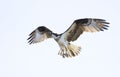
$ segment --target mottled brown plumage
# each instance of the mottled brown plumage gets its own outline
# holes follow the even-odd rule
[[[85,19],[79,19],[75,20],[72,24],[65,32],[60,34],[54,33],[50,30],[44,26],[41,26],[39,27],[29,34],[28,43],[32,44],[40,42],[45,40],[46,39],[50,38],[54,38],[60,47],[60,50],[58,54],[64,57],[73,57],[79,54],[80,52],[81,47],[71,44],[70,42],[73,41],[77,40],[78,37],[84,32],[97,32],[107,30],[109,26],[107,25],[110,24],[103,19],[87,18],[83,18]]]
[[[74,41],[77,40],[78,37],[84,32],[97,32],[105,30],[107,30],[107,26],[108,28],[107,24],[109,24],[109,23],[102,19],[98,19],[84,18],[86,19],[81,19],[75,20],[68,30],[63,33],[66,33],[67,34],[67,38],[66,38],[70,43],[70,41]]]

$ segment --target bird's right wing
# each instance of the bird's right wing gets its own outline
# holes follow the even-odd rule
[[[26,40],[30,40],[27,42],[30,44],[32,44],[44,41],[46,39],[51,38],[51,32],[48,28],[41,26],[43,27],[39,27],[29,34],[29,38]]]

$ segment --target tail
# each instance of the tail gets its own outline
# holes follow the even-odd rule
[[[64,57],[62,58],[69,57],[73,57],[77,56],[80,52],[81,47],[80,46],[72,45],[74,44],[70,44],[66,47],[65,47],[59,51],[58,55],[60,55]]]
[[[69,52],[70,57],[74,57],[78,55],[80,52],[81,47],[80,46],[72,45],[74,44],[69,44],[68,47],[68,49],[70,53]]]

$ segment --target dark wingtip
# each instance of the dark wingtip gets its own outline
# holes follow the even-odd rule
[[[107,21],[104,19],[94,19],[96,20],[103,21]]]
[[[106,27],[110,27],[108,25],[104,25]]]
[[[35,31],[36,30],[32,31],[29,35],[30,37]]]
[[[108,28],[104,27],[103,28],[103,29],[108,30]]]
[[[102,22],[102,23],[107,24],[111,24],[108,22],[104,22],[106,21]]]
[[[109,25],[108,27],[108,25],[105,25],[100,29],[101,31],[108,30]]]
[[[31,35],[27,40],[31,39],[32,37]]]
[[[29,44],[32,44],[33,43],[33,39],[36,38],[32,35],[27,39]]]
[[[105,31],[102,29],[100,29],[100,31]]]
[[[94,19],[97,20],[101,22],[101,23],[110,24],[108,21],[107,23],[105,19],[96,19],[98,18]]]

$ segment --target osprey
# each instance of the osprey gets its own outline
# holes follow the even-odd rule
[[[107,27],[109,27],[108,24],[110,23],[106,22],[107,21],[103,19],[87,18],[82,18],[84,19],[79,19],[75,20],[72,24],[64,33],[58,34],[51,31],[51,30],[44,26],[41,26],[39,27],[29,34],[29,38],[27,39],[29,44],[32,44],[44,41],[46,39],[50,38],[54,38],[54,39],[58,44],[60,48],[60,52],[59,50],[58,55],[60,55],[64,57],[73,57],[79,54],[80,52],[81,47],[79,46],[77,46],[70,43],[74,41],[84,32],[97,32],[107,30]]]

